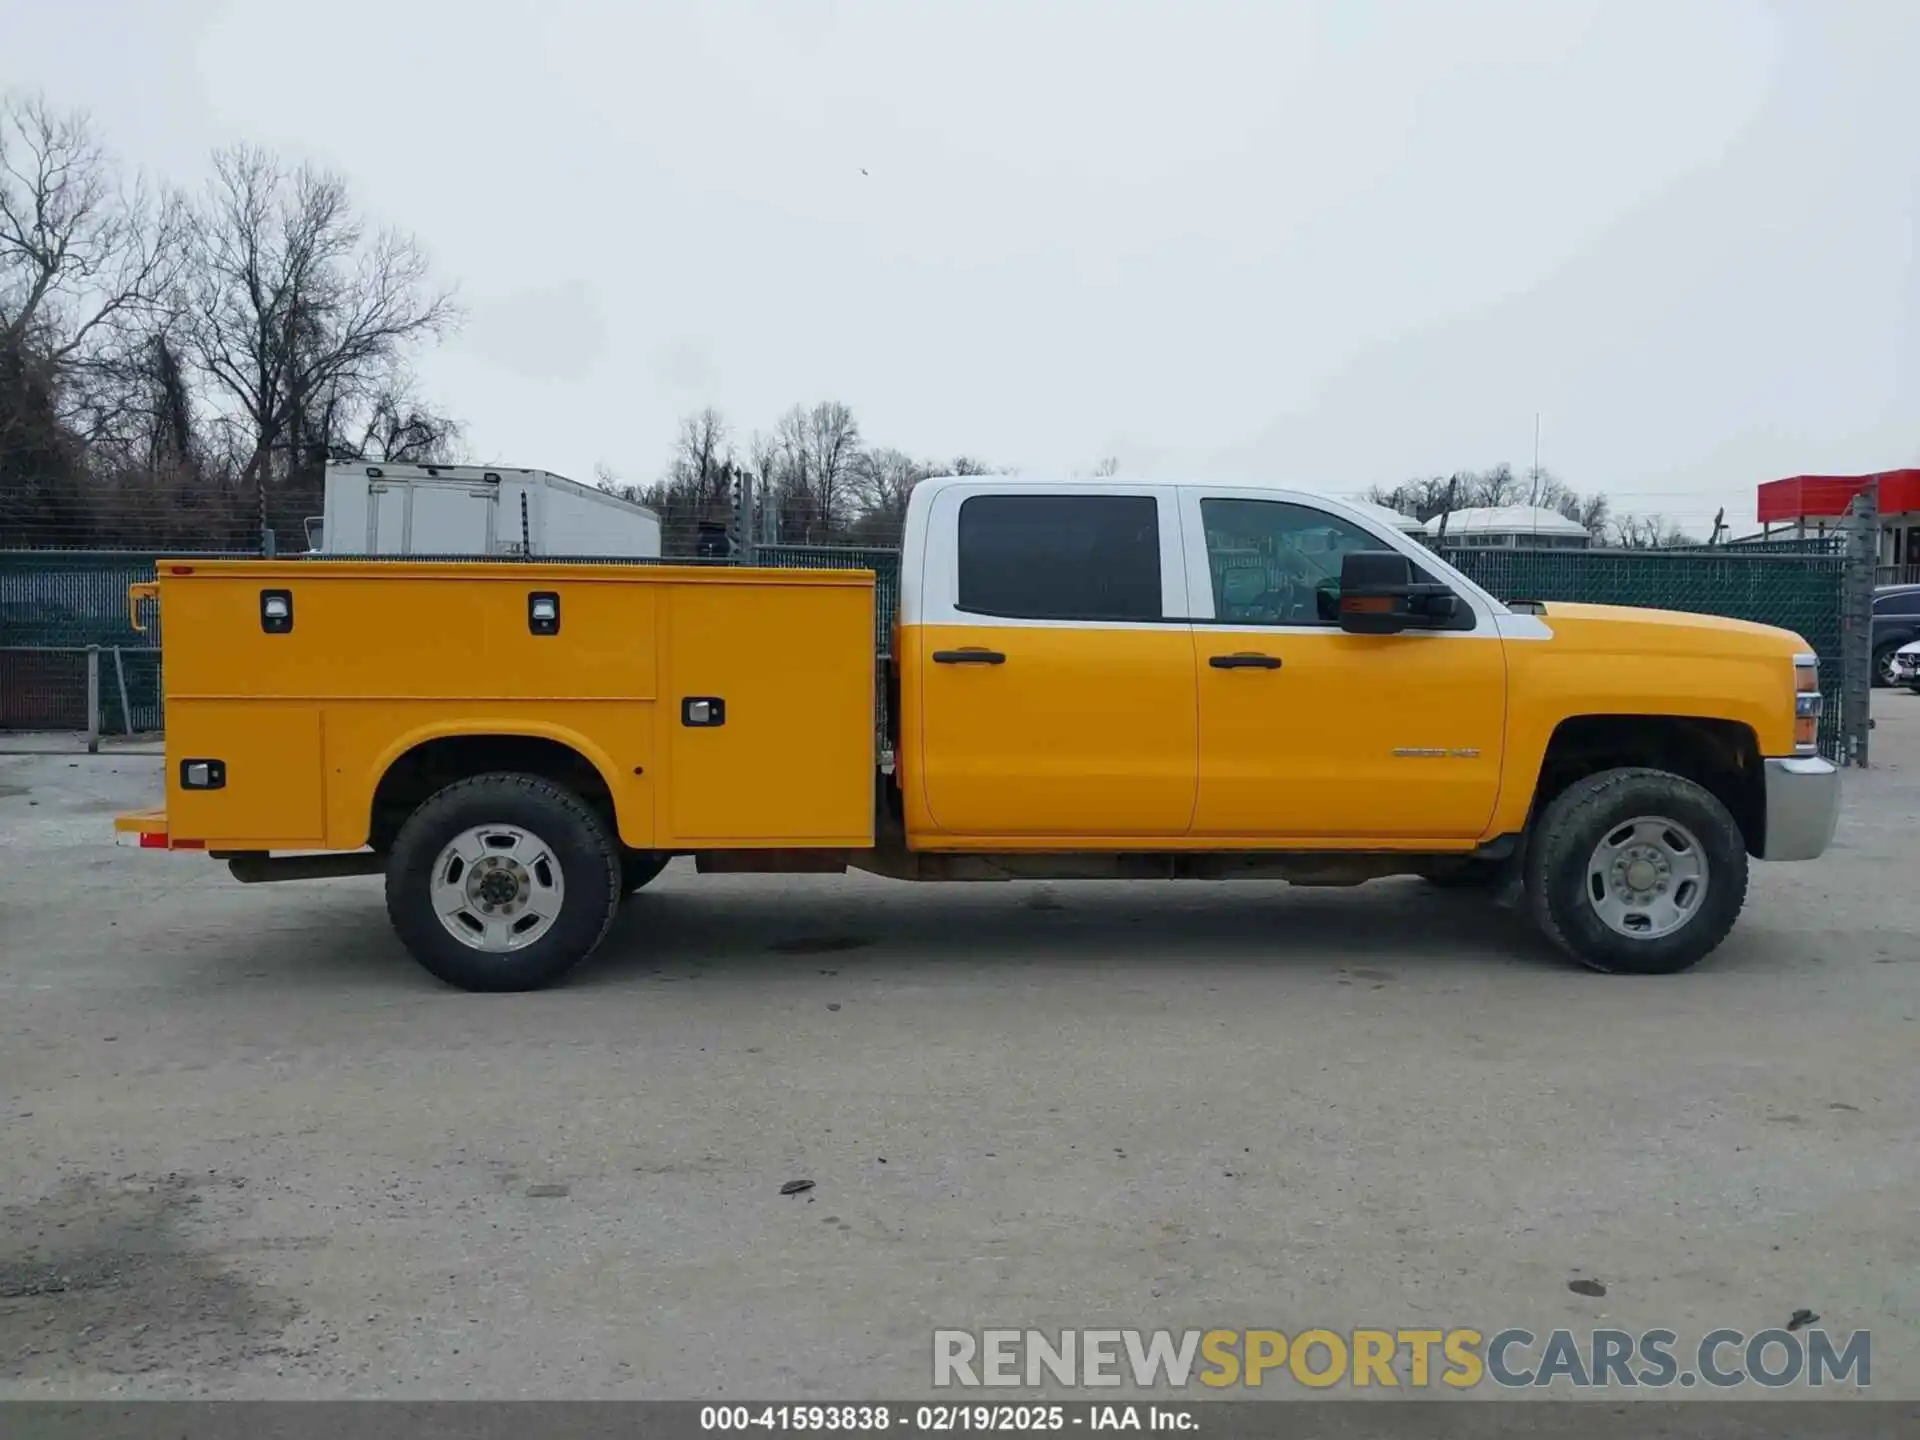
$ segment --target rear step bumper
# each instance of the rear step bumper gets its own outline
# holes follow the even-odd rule
[[[114,822],[117,844],[142,848],[205,851],[206,841],[175,839],[169,834],[167,813],[163,808],[117,815]]]

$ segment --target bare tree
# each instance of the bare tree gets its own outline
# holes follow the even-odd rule
[[[83,113],[58,113],[38,96],[0,102],[0,349],[32,348],[56,367],[75,363],[112,341],[143,334],[156,313],[166,311],[180,271],[186,225],[185,205],[176,194],[152,195],[142,180],[126,186]]]
[[[1596,538],[1604,538],[1608,530],[1611,512],[1611,502],[1604,492],[1593,492],[1583,496],[1571,496],[1560,508],[1561,513],[1574,520]]]
[[[421,402],[404,381],[398,379],[374,392],[360,409],[357,431],[327,440],[326,451],[331,459],[380,461],[397,464],[450,464],[464,429],[455,421],[438,414]]]
[[[58,113],[40,96],[14,95],[0,101],[0,522],[14,537],[67,541],[100,534],[100,520],[125,487],[94,484],[89,445],[101,439],[124,442],[104,459],[118,474],[124,472],[152,397],[146,340],[163,327],[183,254],[183,209],[177,196],[151,193],[139,179],[128,185],[82,113]]]
[[[854,465],[854,489],[864,518],[897,524],[903,521],[912,490],[923,479],[933,473],[932,467],[897,449],[883,448],[860,453]]]
[[[678,498],[703,517],[729,504],[733,466],[728,428],[719,410],[709,406],[682,418],[666,480]]]
[[[777,538],[782,541],[806,542],[817,538],[818,518],[810,479],[812,459],[807,411],[796,404],[777,420],[770,441],[770,459],[773,469],[772,484],[762,492],[774,506],[777,519]]]
[[[1525,483],[1515,475],[1510,465],[1504,462],[1470,477],[1462,476],[1463,487],[1473,498],[1461,498],[1462,506],[1470,505],[1496,507],[1524,503],[1527,490]]]
[[[855,462],[860,450],[861,438],[858,424],[848,406],[839,402],[821,402],[808,411],[806,432],[809,457],[808,482],[814,510],[830,536],[837,523],[845,519],[852,495]]]
[[[765,497],[773,494],[781,460],[781,447],[778,436],[755,430],[749,442],[745,468],[752,478],[758,495]]]
[[[351,208],[341,180],[306,166],[290,171],[262,149],[241,147],[215,154],[215,178],[192,220],[195,252],[185,333],[195,366],[226,396],[247,448],[241,479],[255,490],[262,532],[269,526],[268,497],[277,454],[290,474],[325,447],[330,435],[355,429],[343,416],[378,411],[413,346],[445,332],[458,318],[451,294],[430,286],[426,258],[410,238],[390,231],[369,235]]]
[[[771,496],[780,516],[780,539],[812,544],[831,541],[849,517],[855,484],[855,463],[860,451],[860,429],[849,408],[841,402],[820,402],[809,409],[796,405],[778,420],[770,443],[774,472]]]
[[[1676,523],[1661,514],[1636,515],[1629,513],[1617,517],[1612,523],[1613,538],[1615,543],[1625,548],[1644,549],[1655,549],[1698,544],[1698,540],[1686,532]]]
[[[1113,456],[1107,456],[1100,460],[1094,467],[1091,473],[1095,478],[1103,478],[1112,477],[1118,474],[1120,466],[1118,458]]]
[[[752,482],[755,513],[753,523],[757,527],[753,538],[757,541],[778,538],[779,502],[777,485],[780,469],[781,448],[776,437],[756,430],[751,437],[743,467]],[[774,527],[771,537],[765,527],[770,524]]]

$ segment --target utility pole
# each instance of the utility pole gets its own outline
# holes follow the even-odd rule
[[[1872,605],[1879,532],[1879,484],[1876,476],[1854,496],[1847,522],[1847,550],[1842,582],[1842,642],[1840,736],[1845,763],[1865,768],[1868,758],[1873,671],[1871,629]]]
[[[1458,483],[1458,475],[1454,474],[1449,480],[1443,501],[1439,528],[1435,536],[1436,546],[1444,542],[1448,518],[1453,509]]]
[[[739,467],[735,469],[733,487],[734,513],[733,532],[736,538],[737,556],[741,564],[754,565],[757,545],[754,523],[754,476],[750,469]]]

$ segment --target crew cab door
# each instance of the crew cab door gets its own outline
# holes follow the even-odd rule
[[[903,659],[916,666],[917,694],[906,715],[919,726],[918,779],[934,828],[954,837],[1173,837],[1185,834],[1192,815],[1196,782],[1195,681],[1177,498],[1173,487],[1065,487],[1055,492],[983,482],[943,489],[929,517],[916,624],[902,627]]]
[[[1491,818],[1499,788],[1506,696],[1504,649],[1491,618],[1461,595],[1462,628],[1381,635],[1348,634],[1323,616],[1317,591],[1337,588],[1343,552],[1395,548],[1351,518],[1271,492],[1190,488],[1181,491],[1189,589],[1195,607],[1194,638],[1199,730],[1198,786],[1193,835],[1231,842],[1435,840],[1478,837]]]

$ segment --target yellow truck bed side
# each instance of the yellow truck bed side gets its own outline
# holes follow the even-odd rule
[[[381,781],[450,737],[519,736],[565,746],[594,770],[611,800],[621,842],[636,849],[865,846],[872,843],[874,752],[873,578],[869,572],[595,565],[161,561],[159,607],[167,637],[165,681],[169,766],[166,826],[172,838],[232,850],[350,850],[366,844]],[[553,633],[536,633],[534,597],[554,596],[559,618]],[[216,761],[218,785],[186,786],[189,765]],[[683,701],[706,699],[709,723],[689,724]],[[285,626],[267,613],[285,601]]]

